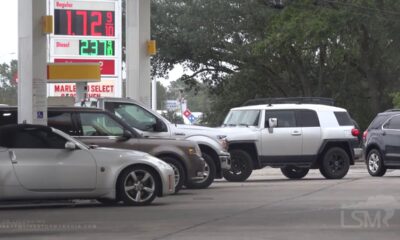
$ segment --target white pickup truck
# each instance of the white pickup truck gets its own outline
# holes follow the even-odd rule
[[[156,112],[149,109],[142,104],[134,100],[126,98],[99,98],[96,102],[92,102],[91,106],[107,110],[119,117],[145,137],[156,138],[169,138],[191,140],[197,142],[202,152],[203,157],[206,162],[206,169],[203,180],[187,183],[187,188],[207,188],[213,182],[214,178],[222,178],[224,170],[230,170],[230,155],[227,150],[227,143],[223,133],[214,128],[179,124],[173,124]]]

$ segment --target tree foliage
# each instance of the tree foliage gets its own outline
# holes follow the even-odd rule
[[[208,122],[220,124],[223,117],[230,108],[239,105],[250,98],[259,97],[314,96],[331,97],[335,99],[338,106],[346,107],[362,127],[366,126],[376,113],[390,107],[392,104],[391,93],[399,90],[400,56],[397,52],[400,47],[400,1],[392,0],[308,0],[286,1],[285,8],[278,10],[273,8],[263,0],[153,0],[152,11],[152,37],[158,40],[159,53],[153,60],[153,75],[163,76],[176,64],[182,64],[194,73],[190,75],[184,75],[181,79],[189,88],[196,86],[196,80],[202,80],[208,87],[212,96],[208,101],[212,102]]]
[[[17,62],[18,61],[14,60],[9,63],[8,65],[7,63],[0,64],[0,104],[4,104],[15,105],[17,104],[17,88],[16,84],[17,70]]]

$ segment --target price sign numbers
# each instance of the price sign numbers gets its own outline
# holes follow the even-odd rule
[[[115,44],[114,40],[80,40],[79,43],[79,55],[82,56],[115,56]]]
[[[114,11],[105,11],[83,10],[75,10],[55,9],[55,15],[54,19],[55,23],[55,35],[72,35],[95,36],[115,36],[115,15]]]

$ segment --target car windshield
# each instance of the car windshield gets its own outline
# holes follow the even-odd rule
[[[228,115],[225,120],[223,124],[223,126],[258,126],[259,122],[260,110],[232,110]]]

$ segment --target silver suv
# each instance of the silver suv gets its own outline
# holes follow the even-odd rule
[[[268,99],[271,103],[267,104],[244,106],[231,109],[226,117],[221,129],[225,131],[229,144],[229,151],[231,155],[231,170],[224,172],[224,177],[229,181],[245,181],[251,174],[253,169],[260,169],[266,166],[281,168],[282,174],[291,179],[300,179],[307,175],[309,169],[318,168],[324,177],[330,179],[341,179],[347,174],[350,165],[354,165],[354,160],[362,154],[362,148],[357,137],[361,132],[355,128],[355,123],[345,109],[327,105],[329,102],[324,101],[319,104],[314,103],[316,99],[310,98],[305,100],[312,100],[312,105],[301,99],[295,98],[295,103],[285,103],[290,101],[283,101]]]

